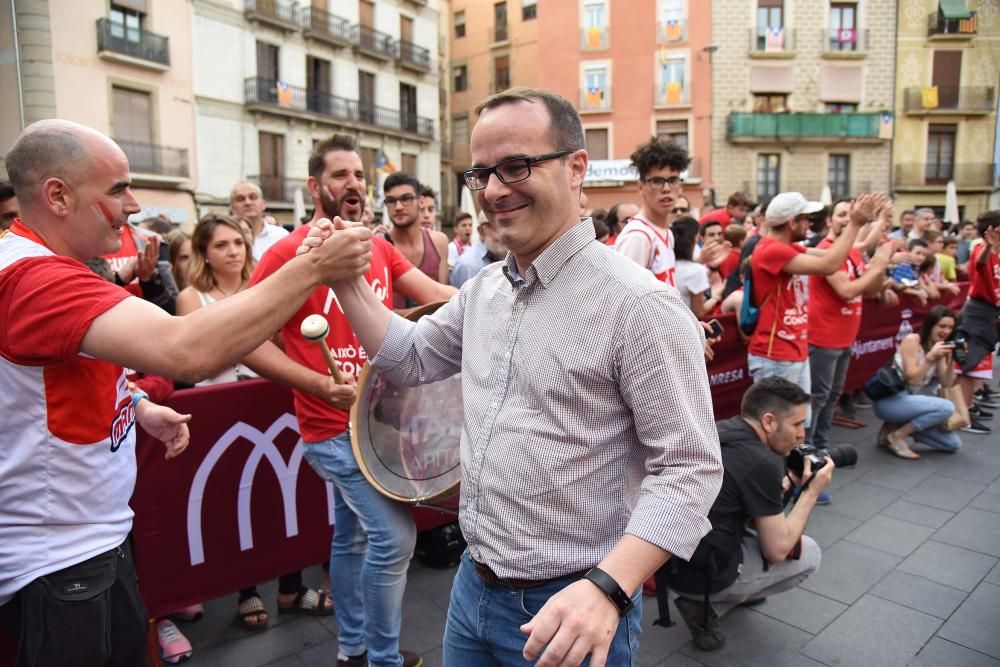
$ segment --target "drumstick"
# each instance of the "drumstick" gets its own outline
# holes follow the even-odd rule
[[[325,317],[318,314],[314,314],[307,317],[302,321],[300,329],[301,333],[305,339],[318,343],[322,351],[328,367],[334,379],[336,384],[344,384],[344,380],[341,374],[340,370],[332,356],[325,339],[329,332],[329,325]]]

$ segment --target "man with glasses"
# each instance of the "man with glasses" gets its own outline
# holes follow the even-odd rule
[[[589,655],[593,667],[634,663],[641,615],[641,584],[673,554],[687,559],[709,526],[705,518],[721,484],[721,459],[702,353],[703,333],[675,290],[651,279],[647,271],[595,240],[593,224],[579,218],[579,196],[588,162],[580,119],[570,102],[546,90],[514,88],[490,97],[480,105],[470,142],[473,165],[464,178],[510,253],[467,282],[450,304],[412,324],[381,307],[361,281],[335,286],[338,299],[376,367],[397,385],[427,384],[461,372],[465,425],[461,440],[462,488],[460,519],[468,547],[454,580],[444,641],[443,663],[455,666],[529,663],[578,665]]]
[[[443,284],[448,283],[448,240],[446,235],[419,224],[421,217],[421,185],[413,176],[400,172],[395,172],[386,178],[383,187],[385,194],[384,205],[393,226],[386,238],[415,266],[432,279]],[[394,308],[399,309],[416,306],[401,294],[394,294]]]

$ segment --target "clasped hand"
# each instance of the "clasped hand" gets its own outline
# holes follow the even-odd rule
[[[296,255],[308,254],[315,256],[324,282],[329,285],[348,282],[366,274],[370,270],[371,256],[371,231],[361,223],[344,221],[337,215],[333,221],[322,219],[314,224],[296,251]]]

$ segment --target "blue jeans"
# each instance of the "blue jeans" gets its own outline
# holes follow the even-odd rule
[[[828,447],[834,411],[844,386],[851,355],[851,348],[837,349],[823,348],[809,345],[809,361],[812,400],[811,404],[813,419],[806,441],[818,447]]]
[[[399,638],[403,598],[408,566],[415,546],[416,528],[409,508],[384,496],[374,489],[360,471],[352,451],[349,433],[316,443],[304,443],[304,457],[320,477],[333,483],[335,490],[335,528],[331,547],[330,574],[334,607],[338,625],[339,652],[345,656],[358,655],[368,650],[369,663],[374,667],[400,667]]]
[[[913,436],[915,441],[937,449],[955,451],[961,447],[961,440],[957,433],[942,430],[937,426],[945,421],[953,414],[954,406],[952,402],[943,398],[910,393],[909,389],[875,402],[873,408],[876,415],[885,422],[901,425],[911,423],[917,431]]]
[[[478,577],[467,552],[463,556],[453,583],[445,631],[443,651],[443,664],[449,667],[492,667],[521,666],[526,664],[522,654],[528,636],[521,632],[519,627],[533,618],[551,596],[578,580],[570,578],[560,579],[535,589],[512,589],[487,585]],[[635,606],[626,617],[621,620],[611,644],[606,664],[610,666],[624,667],[633,665],[638,651],[638,641],[641,630],[641,587],[632,598]],[[583,664],[589,665],[589,657]]]
[[[755,383],[767,377],[780,377],[796,384],[808,394],[811,394],[811,385],[810,366],[808,360],[800,361],[779,361],[748,353],[748,370]],[[808,428],[811,423],[812,410],[810,404],[807,408],[805,424]]]

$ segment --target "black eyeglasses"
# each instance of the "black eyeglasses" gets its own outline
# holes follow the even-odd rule
[[[405,205],[408,205],[417,200],[417,195],[408,194],[397,197],[384,197],[384,204],[389,207],[395,206],[398,203]]]
[[[463,174],[466,185],[473,191],[481,190],[486,188],[491,174],[495,174],[500,182],[506,184],[511,184],[523,181],[531,176],[531,165],[565,156],[575,152],[574,150],[563,150],[536,156],[512,158],[502,161],[491,167],[486,167],[469,169]]]
[[[662,189],[665,184],[674,190],[682,186],[682,179],[677,176],[672,176],[668,178],[654,177],[643,179],[643,183],[647,184],[656,189]]]

